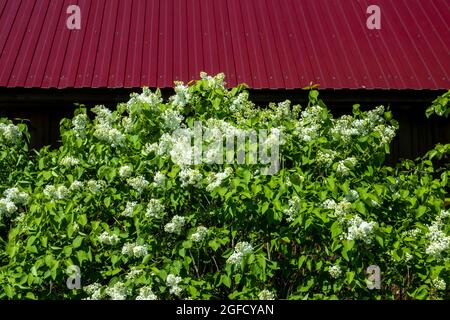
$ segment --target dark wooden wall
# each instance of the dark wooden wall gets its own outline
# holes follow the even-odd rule
[[[320,96],[336,116],[351,112],[352,105],[356,103],[360,104],[362,109],[368,109],[381,105],[388,107],[392,110],[394,117],[400,124],[400,130],[392,144],[390,162],[396,161],[400,158],[414,158],[423,154],[437,143],[450,143],[450,120],[434,116],[429,119],[425,118],[425,110],[436,97],[446,91],[380,90],[321,90]],[[57,146],[59,137],[59,123],[62,118],[72,116],[76,107],[73,103],[82,103],[89,107],[98,104],[102,104],[113,107],[119,102],[127,101],[130,93],[141,89],[78,89],[56,90],[34,89],[12,89],[0,88],[0,117],[4,117],[26,119],[32,137],[31,145],[36,148],[45,145]],[[250,97],[256,103],[263,106],[271,102],[283,101],[287,99],[304,106],[307,102],[307,91],[301,90],[250,90]],[[172,90],[164,90],[163,94],[166,98],[171,94]]]

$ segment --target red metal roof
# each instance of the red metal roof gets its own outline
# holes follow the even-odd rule
[[[442,0],[199,0],[0,0],[0,87],[78,88],[85,87],[172,87],[175,80],[187,81],[198,78],[201,70],[213,74],[224,71],[227,83],[231,86],[244,82],[253,88],[301,88],[312,82],[323,88],[350,88],[435,89],[450,88],[449,72],[450,68],[450,0]],[[78,5],[81,10],[81,30],[69,30],[66,26],[68,5]],[[381,30],[369,30],[366,26],[368,5],[378,5],[381,10]]]

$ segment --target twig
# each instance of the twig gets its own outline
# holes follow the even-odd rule
[[[220,270],[216,261],[213,255],[212,258],[216,267],[218,272],[220,271]]]
[[[190,249],[189,248],[189,253],[192,259],[194,267],[196,271],[197,276],[199,279],[200,275],[199,277],[199,271],[197,266],[195,262],[195,260]]]

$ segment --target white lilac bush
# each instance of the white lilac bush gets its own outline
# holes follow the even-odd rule
[[[449,186],[449,145],[439,145],[417,161],[403,161],[394,168],[383,164],[398,127],[390,112],[381,107],[362,112],[357,104],[352,113],[335,119],[313,89],[308,104],[304,109],[287,101],[260,109],[252,103],[244,86],[226,90],[221,73],[214,77],[201,74],[201,80],[185,85],[177,82],[174,95],[165,101],[158,90],[153,92],[146,88],[113,111],[101,106],[78,109],[73,118],[61,122],[61,146],[55,150],[44,148],[32,154],[28,154],[26,126],[0,121],[0,298],[29,299],[325,299],[449,299],[450,263],[449,211],[443,207]],[[215,147],[205,148],[223,137],[245,138],[241,148],[248,156],[255,144],[244,136],[250,130],[268,132],[261,148],[279,152],[279,165],[268,175],[268,161],[240,161],[217,161],[223,154]],[[366,270],[370,266],[380,267],[380,289],[371,290]],[[210,131],[196,150],[190,140],[199,122]],[[69,271],[77,266],[81,287],[68,287]],[[192,151],[206,150],[193,162]]]

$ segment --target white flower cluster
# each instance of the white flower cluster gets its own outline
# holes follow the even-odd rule
[[[329,210],[333,209],[333,211],[336,207],[336,202],[332,199],[328,199],[323,202],[322,207],[325,209],[329,209]]]
[[[106,288],[105,293],[113,300],[126,300],[128,295],[130,294],[130,290],[128,288],[124,283],[119,281],[120,282],[115,283],[114,286]]]
[[[170,149],[169,153],[171,157],[173,163],[183,166],[192,165],[192,157],[193,155],[191,143],[192,139],[192,130],[187,128],[183,129],[178,129],[174,135],[171,138],[170,142],[161,140],[160,143],[160,152],[170,144]]]
[[[4,198],[0,198],[0,220],[4,216],[9,217],[17,211],[17,205],[26,205],[28,201],[29,197],[27,193],[19,191],[19,188],[11,188],[4,191]]]
[[[298,125],[296,129],[296,132],[301,141],[307,142],[310,142],[317,139],[319,136],[320,131],[321,127],[320,124],[313,124],[311,125]]]
[[[134,211],[137,205],[137,202],[133,202],[135,201],[131,202],[127,202],[124,210],[121,214],[122,216],[129,217],[133,216]]]
[[[389,143],[395,135],[395,131],[392,126],[384,125],[383,113],[385,107],[381,106],[367,112],[367,118],[363,119],[356,119],[349,115],[345,115],[333,121],[333,126],[331,130],[331,134],[336,141],[341,141],[345,143],[350,143],[355,138],[367,135],[371,132],[377,132],[381,135],[382,143]]]
[[[258,295],[258,299],[261,300],[275,300],[275,294],[272,292],[266,289],[263,289]]]
[[[229,108],[231,112],[235,113],[239,112],[244,109],[246,104],[248,100],[248,94],[247,92],[243,92],[238,95],[239,96],[234,97],[234,98],[231,103]]]
[[[139,289],[139,294],[136,298],[136,300],[158,300],[157,296],[154,294],[151,288],[151,287],[146,286]]]
[[[312,106],[308,107],[303,111],[301,113],[301,118],[297,125],[295,130],[297,135],[301,141],[308,142],[312,141],[318,138],[322,127],[323,122],[322,115],[324,108],[317,106]]]
[[[191,240],[194,242],[199,242],[203,241],[206,237],[208,233],[208,229],[207,228],[203,226],[199,226],[198,228],[197,226],[196,232],[191,235]]]
[[[179,284],[182,280],[182,278],[173,274],[169,274],[166,279],[166,283],[170,288],[169,292],[172,294],[179,296],[181,294],[182,290],[182,289],[179,285]]]
[[[238,242],[235,247],[233,254],[227,259],[227,263],[236,265],[241,264],[241,263],[246,256],[252,253],[253,249],[253,248],[250,243],[246,242]]]
[[[163,123],[162,125],[164,129],[171,131],[180,128],[182,122],[184,118],[177,110],[166,109],[161,115],[161,116]]]
[[[158,172],[155,173],[154,178],[154,186],[161,188],[163,188],[166,180],[166,176],[162,173],[158,171]]]
[[[210,76],[206,73],[205,72],[201,72],[200,74],[200,78],[207,81],[207,86],[208,84],[209,89],[220,88],[218,87],[224,88],[224,77],[225,77],[223,73],[220,73],[215,76]]]
[[[130,256],[138,258],[145,256],[148,252],[147,246],[145,245],[141,245],[134,243],[127,243],[123,246],[122,250],[122,254],[127,255],[125,256]]]
[[[165,215],[164,206],[161,201],[162,200],[157,199],[151,199],[148,204],[147,207],[146,212],[146,216],[151,218],[160,219],[164,217]]]
[[[446,283],[443,279],[439,278],[436,278],[432,280],[432,283],[434,287],[438,290],[442,290],[442,291],[446,289]]]
[[[321,117],[321,115],[325,109],[322,107],[318,105],[314,105],[314,106],[307,107],[304,111],[301,112],[301,120],[306,122],[313,123],[321,123],[324,121]]]
[[[150,107],[155,108],[159,106],[163,101],[159,91],[153,92],[147,87],[143,87],[143,91],[141,94],[137,95],[138,94],[133,95],[127,104],[127,107],[129,114],[133,114],[132,109],[131,107],[138,103],[148,104]]]
[[[385,110],[384,106],[379,106],[367,112],[367,116],[368,120],[371,124],[373,126],[384,122],[383,117]]]
[[[328,199],[324,201],[322,205],[324,209],[334,210],[335,215],[338,219],[338,220],[342,222],[345,218],[346,214],[350,212],[351,208],[351,203],[345,199],[337,203],[332,199]]]
[[[175,234],[179,235],[181,232],[186,222],[184,217],[176,215],[175,215],[170,222],[165,225],[164,229],[166,232]]]
[[[12,124],[8,124],[0,123],[0,144],[10,145],[14,145],[18,143],[20,141],[22,134],[18,127]]]
[[[113,147],[123,146],[125,143],[125,135],[118,130],[119,129],[114,128],[110,125],[104,124],[97,124],[95,127],[94,136],[100,140],[105,142],[109,144]]]
[[[442,253],[448,251],[450,248],[450,236],[446,236],[446,235],[442,229],[443,225],[442,220],[438,218],[438,220],[432,223],[428,228],[427,237],[429,241],[429,244],[426,249],[426,254],[430,255],[437,258],[441,257]]]
[[[184,187],[191,185],[198,186],[201,181],[202,181],[203,177],[199,170],[195,169],[186,168],[182,168],[182,169],[178,174],[181,181],[181,186]]]
[[[89,120],[87,115],[85,114],[77,114],[72,120],[73,129],[77,138],[85,138],[86,136],[86,128]]]
[[[300,202],[300,198],[297,196],[293,196],[293,198],[289,200],[289,208],[284,210],[284,212],[287,216],[287,221],[290,222],[294,221],[294,215],[299,212],[301,204]]]
[[[101,300],[103,297],[103,295],[101,291],[102,287],[99,283],[94,283],[84,287],[83,289],[86,293],[90,295],[90,297],[86,300]]]
[[[127,182],[133,189],[137,191],[138,194],[142,194],[143,191],[148,188],[149,184],[149,183],[143,176],[139,176],[137,177],[131,178],[127,180]]]
[[[175,89],[175,95],[171,98],[173,106],[178,107],[183,107],[187,105],[190,101],[192,96],[189,92],[189,88],[181,82],[175,82],[175,86],[174,91]]]
[[[29,199],[29,195],[25,192],[20,191],[18,188],[14,187],[8,189],[4,191],[4,195],[6,199],[11,201],[17,205],[26,205]]]
[[[237,138],[239,139],[243,139],[250,134],[246,130],[239,128],[228,122],[221,119],[211,118],[206,121],[205,135],[204,140],[207,142],[215,142],[219,139],[223,142],[224,137],[229,140]]]
[[[144,154],[148,155],[154,151],[158,156],[163,156],[165,157],[170,156],[173,162],[181,166],[186,166],[192,164],[192,153],[193,155],[191,144],[193,132],[190,128],[180,128],[173,132],[173,134],[164,133],[160,138],[158,143],[148,144],[144,147]]]
[[[112,123],[115,119],[112,112],[107,108],[103,105],[98,105],[91,109],[91,111],[97,115],[96,117],[96,121],[97,119],[99,123],[109,124],[113,124]]]
[[[440,214],[438,216],[438,220],[441,221],[444,219],[449,218],[450,216],[450,210],[441,210]]]
[[[89,180],[86,184],[88,191],[93,194],[97,194],[101,193],[104,187],[106,187],[106,183],[105,182],[100,180],[101,181],[93,180]]]
[[[412,238],[417,239],[418,237],[422,232],[423,231],[419,228],[416,228],[409,230],[402,233],[402,234],[404,237],[408,237]]]
[[[43,192],[46,197],[52,200],[60,200],[64,199],[69,195],[70,191],[66,187],[62,185],[57,187],[53,185],[48,185],[44,188]]]
[[[329,269],[328,271],[332,278],[336,279],[340,277],[342,275],[342,271],[340,266],[338,265],[332,265]]]
[[[317,156],[316,161],[321,165],[328,167],[332,165],[337,155],[337,152],[332,150],[323,150],[325,151],[319,150],[317,154]]]
[[[133,130],[134,122],[133,124],[133,119],[130,117],[123,117],[122,122],[122,127],[123,127],[125,132],[128,133],[132,132]]]
[[[341,176],[348,176],[350,172],[350,170],[354,168],[357,164],[358,162],[356,158],[354,157],[349,157],[349,158],[339,161],[336,169],[336,173]]]
[[[91,110],[98,115],[97,116],[98,123],[95,127],[94,136],[100,140],[105,142],[109,144],[113,147],[122,146],[125,142],[125,135],[117,129],[112,126],[112,124],[115,118],[110,110],[103,106],[97,106]]]
[[[136,267],[132,267],[126,276],[127,281],[128,280],[132,280],[136,279],[139,275],[143,274],[143,270],[141,269],[137,269]]]
[[[118,243],[119,241],[119,237],[115,234],[110,235],[107,231],[104,231],[104,232],[100,234],[98,238],[101,243],[108,245],[114,245]]]
[[[147,156],[154,152],[156,153],[159,152],[159,147],[158,143],[146,143],[142,151],[142,153],[146,156]]]
[[[270,132],[266,139],[263,139],[262,144],[262,148],[263,152],[267,153],[268,151],[275,150],[285,143],[285,141],[282,135],[282,131],[278,128],[271,128]]]
[[[164,133],[160,138],[158,144],[155,144],[149,145],[153,148],[155,148],[154,152],[158,155],[161,156],[165,156],[169,155],[171,150],[172,150],[173,140],[172,136],[166,133]],[[190,134],[189,129],[182,129],[182,132],[187,132],[190,138]],[[190,139],[189,141],[189,147],[190,145]]]
[[[352,189],[348,191],[350,192],[345,196],[347,197],[345,197],[347,201],[352,202],[353,202],[359,198],[359,193],[355,190]]]
[[[119,176],[122,178],[126,178],[130,177],[133,171],[132,167],[129,165],[124,165],[119,168]]]
[[[206,189],[209,193],[221,185],[223,181],[227,178],[233,173],[233,169],[229,167],[228,167],[222,172],[221,172],[209,175],[207,179],[208,184],[206,188]]]
[[[284,119],[291,119],[292,117],[291,106],[291,102],[290,100],[286,100],[283,102],[278,103],[275,109],[274,110],[274,116],[270,118],[272,121],[276,121]]]
[[[436,219],[436,223],[440,225],[446,224],[444,220],[450,217],[450,210],[441,210],[441,212],[437,215]]]
[[[77,158],[70,156],[66,156],[60,160],[59,164],[66,167],[71,167],[76,166],[80,164],[80,162]]]
[[[383,124],[381,125],[379,125],[374,128],[374,131],[379,133],[383,144],[390,144],[390,143],[395,136],[396,133],[394,128],[392,126],[388,126]]]
[[[368,134],[369,132],[367,127],[368,123],[366,120],[354,120],[352,116],[348,115],[345,115],[333,121],[333,126],[331,130],[332,136],[337,140],[344,141],[342,142],[348,143],[355,137]]]
[[[346,240],[359,240],[363,241],[368,244],[372,243],[373,233],[376,226],[375,222],[369,222],[365,221],[360,217],[356,215],[348,221],[348,230],[346,236]]]
[[[208,164],[219,163],[223,163],[224,150],[223,149],[223,135],[219,128],[207,128],[205,132],[205,136],[203,142],[207,145],[202,155],[203,156],[202,161]]]

